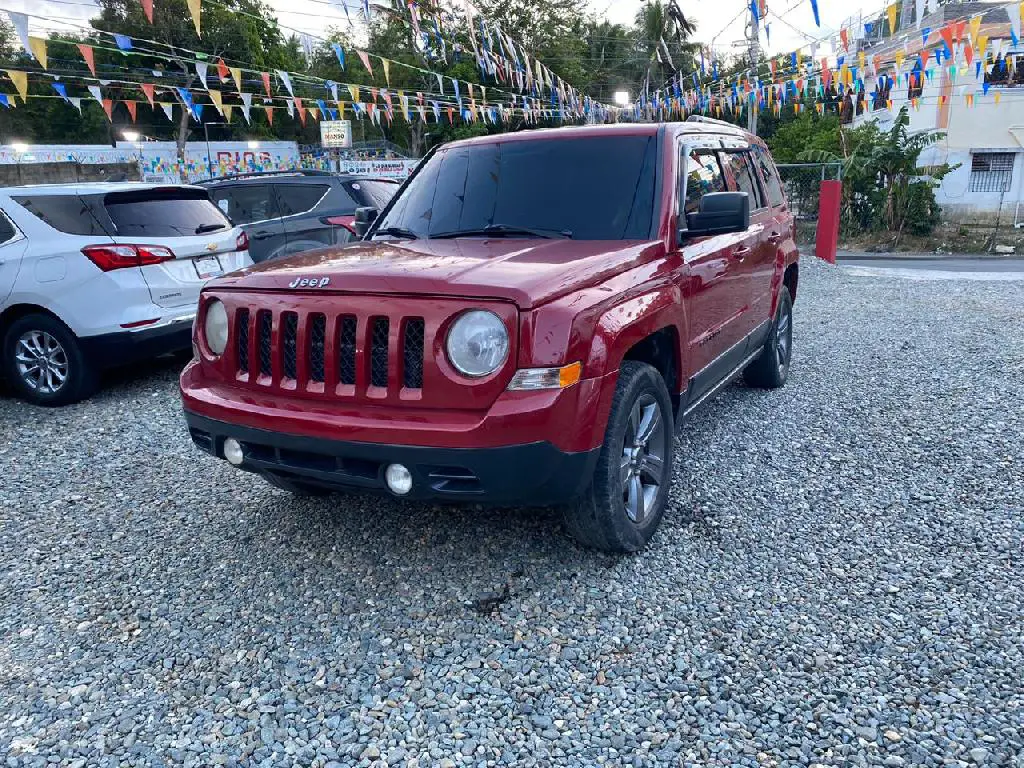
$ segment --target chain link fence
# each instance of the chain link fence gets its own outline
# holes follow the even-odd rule
[[[819,210],[820,185],[823,180],[842,180],[842,165],[838,163],[797,163],[777,165],[787,198],[787,202],[796,222],[797,239],[800,244],[814,244]]]

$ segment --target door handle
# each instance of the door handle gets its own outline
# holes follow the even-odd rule
[[[735,258],[739,259],[743,258],[751,253],[751,248],[744,246],[739,246],[733,250],[732,254]]]
[[[262,240],[267,239],[273,236],[273,232],[263,230],[253,233],[253,239],[258,240]]]
[[[768,242],[772,244],[778,244],[781,238],[781,233],[772,231],[768,238]]]

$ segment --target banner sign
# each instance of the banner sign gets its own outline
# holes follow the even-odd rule
[[[352,141],[351,120],[324,120],[320,122],[321,143],[324,148],[347,148],[351,147]]]

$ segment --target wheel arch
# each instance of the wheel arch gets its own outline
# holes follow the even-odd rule
[[[76,335],[65,321],[53,311],[43,306],[26,302],[22,302],[6,307],[0,314],[0,342],[10,326],[18,319],[33,314],[43,314],[61,323],[72,335]]]

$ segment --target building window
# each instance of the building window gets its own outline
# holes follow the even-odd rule
[[[1015,153],[1004,153],[989,152],[973,154],[970,181],[970,192],[1009,192],[1014,163]]]

